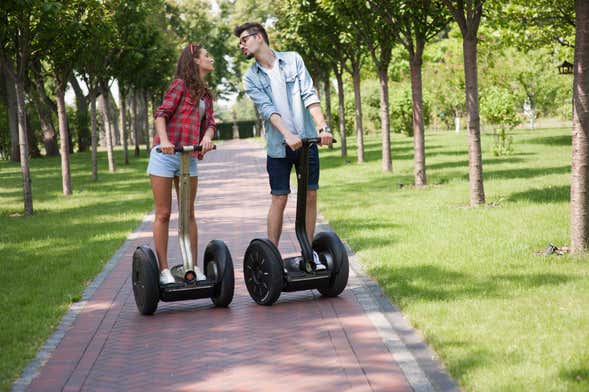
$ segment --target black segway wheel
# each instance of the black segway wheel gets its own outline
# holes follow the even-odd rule
[[[328,287],[317,289],[321,294],[328,297],[334,297],[339,295],[345,288],[347,284],[349,273],[349,262],[344,245],[336,234],[332,232],[323,232],[316,234],[311,247],[317,252],[320,257],[326,260],[331,273],[330,281]]]
[[[232,301],[234,294],[234,269],[231,255],[225,243],[220,240],[214,240],[209,242],[205,250],[204,257],[204,270],[208,280],[216,281],[215,292],[211,299],[213,303],[216,307],[227,307]]]
[[[275,245],[267,239],[253,239],[247,249],[244,257],[243,266],[244,278],[248,292],[257,304],[269,306],[273,304],[279,297],[282,291],[283,281],[282,260],[279,252]]]
[[[141,314],[150,315],[156,311],[159,299],[159,270],[157,260],[153,251],[148,246],[139,246],[135,251],[133,255],[132,270],[132,280],[134,297],[138,309]]]

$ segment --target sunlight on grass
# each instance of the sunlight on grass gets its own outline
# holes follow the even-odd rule
[[[381,173],[379,135],[366,137],[364,164],[346,163],[340,156],[340,151],[322,150],[320,210],[341,237],[350,244],[370,273],[433,346],[464,389],[477,391],[514,390],[520,391],[589,390],[589,310],[589,264],[588,259],[538,255],[550,242],[561,247],[569,242],[570,130],[514,131],[514,155],[495,157],[490,153],[491,136],[483,135],[484,183],[488,206],[469,208],[467,141],[465,134],[445,133],[426,134],[426,158],[428,185],[421,189],[413,187],[413,171],[412,140],[394,134],[392,138],[393,173]],[[355,162],[355,149],[351,147],[348,161]]]
[[[2,275],[0,279],[0,327],[3,332],[0,337],[0,390],[7,390],[23,368],[34,356],[36,352],[57,325],[70,304],[80,300],[82,292],[122,244],[129,233],[137,227],[145,214],[152,209],[152,195],[145,169],[147,162],[147,156],[132,160],[130,166],[120,165],[115,173],[108,173],[104,163],[99,169],[99,182],[91,182],[90,156],[87,152],[71,155],[73,196],[62,196],[59,158],[54,157],[30,160],[35,216],[22,217],[22,182],[19,165],[0,161],[0,246]],[[122,154],[119,150],[116,156],[117,162],[122,162]],[[106,154],[102,153],[98,156],[102,163]]]

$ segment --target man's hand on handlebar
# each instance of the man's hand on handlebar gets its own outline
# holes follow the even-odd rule
[[[290,134],[285,137],[285,143],[294,151],[295,151],[301,147],[302,147],[302,143],[301,139],[297,136],[292,134]]]
[[[331,133],[326,131],[321,131],[318,136],[321,140],[321,145],[329,145],[332,143],[333,139],[333,137]]]

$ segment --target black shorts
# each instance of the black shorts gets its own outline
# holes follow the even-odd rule
[[[269,179],[271,190],[271,194],[276,195],[285,195],[290,193],[290,175],[293,164],[298,171],[300,157],[302,153],[302,147],[293,152],[288,146],[285,146],[286,158],[273,158],[267,155],[267,171],[269,175]],[[317,145],[314,144],[309,147],[309,167],[308,190],[317,190],[319,179],[319,158]]]

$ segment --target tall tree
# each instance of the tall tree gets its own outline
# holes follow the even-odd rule
[[[323,83],[325,96],[322,100],[325,104],[326,114],[328,124],[331,128],[331,90],[330,79],[331,71],[335,70],[338,81],[342,78],[343,69],[337,67],[345,56],[346,51],[341,49],[339,38],[339,28],[333,19],[315,1],[305,2],[290,0],[282,2],[277,12],[278,20],[275,27],[281,45],[289,50],[295,50],[302,55],[314,78],[316,87]],[[347,157],[347,150],[345,128],[345,119],[343,115],[343,99],[340,99],[340,142],[342,157]],[[338,84],[338,95],[343,96],[343,82]]]
[[[2,67],[9,76],[15,87],[18,117],[20,163],[23,180],[23,191],[24,215],[28,216],[33,214],[33,203],[31,181],[29,165],[29,151],[25,104],[25,79],[27,70],[30,64],[38,33],[38,29],[41,24],[43,5],[41,1],[30,1],[25,4],[15,1],[2,1],[0,5],[0,62]]]
[[[438,35],[440,31],[446,27],[449,22],[450,18],[443,4],[437,0],[406,0],[398,4],[392,5],[385,2],[386,6],[375,0],[369,1],[377,11],[393,36],[400,42],[407,51],[410,68],[411,78],[413,110],[414,164],[415,186],[422,186],[427,183],[425,159],[424,118],[423,89],[422,74],[423,54],[426,43]],[[387,65],[390,61],[390,48]],[[385,43],[379,45],[384,48]],[[381,84],[384,82],[381,75]]]
[[[85,2],[76,0],[68,0],[60,3],[52,3],[45,6],[47,16],[53,21],[42,25],[40,37],[41,47],[45,48],[46,54],[45,58],[48,65],[49,71],[54,80],[57,105],[60,142],[62,185],[64,195],[72,195],[70,164],[70,139],[67,112],[65,102],[65,90],[80,54],[79,42],[81,37],[81,31],[84,23],[83,19],[85,14]]]
[[[339,27],[339,37],[340,45],[344,46],[347,53],[347,61],[341,61],[340,64],[352,77],[354,91],[355,111],[355,118],[357,145],[357,163],[364,163],[363,117],[362,112],[361,83],[361,70],[366,53],[366,50],[363,37],[364,33],[361,26],[373,22],[366,12],[358,13],[350,13],[345,0],[320,0],[320,5],[328,14],[331,21]],[[357,10],[362,11],[364,7]]]
[[[571,251],[578,254],[585,253],[589,247],[589,2],[582,0],[575,0],[575,20],[576,28],[574,66],[573,97],[572,168],[571,189]]]
[[[19,145],[18,110],[16,92],[14,81],[10,76],[5,68],[0,65],[0,69],[2,78],[2,82],[5,86],[8,115],[8,122],[10,137],[10,160],[14,162],[20,162]]]
[[[485,195],[483,181],[483,174],[480,125],[477,60],[477,35],[483,12],[483,6],[484,0],[442,0],[446,5],[460,28],[463,39],[463,48],[467,118],[469,161],[470,205],[475,206],[485,203]]]

